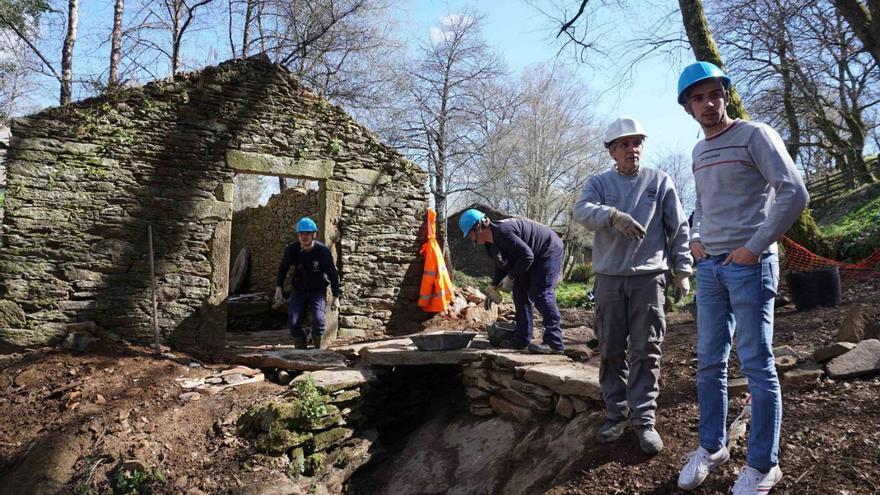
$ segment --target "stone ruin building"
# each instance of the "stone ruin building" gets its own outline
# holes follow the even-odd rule
[[[426,174],[337,107],[300,84],[285,68],[257,59],[247,59],[78,102],[66,108],[53,108],[14,121],[8,155],[7,186],[0,252],[0,348],[40,345],[54,341],[79,322],[91,322],[125,338],[145,341],[153,331],[147,229],[152,226],[156,268],[159,328],[168,343],[176,347],[218,348],[224,346],[230,261],[245,238],[251,238],[255,277],[279,261],[284,244],[295,239],[294,215],[312,214],[320,227],[319,240],[330,245],[343,281],[343,305],[338,315],[328,318],[328,337],[338,332],[369,336],[415,332],[424,316],[416,306],[421,272],[419,232],[428,206]],[[318,191],[286,195],[259,212],[233,217],[233,177],[239,173],[306,179],[318,183]],[[264,274],[255,284],[267,290]]]

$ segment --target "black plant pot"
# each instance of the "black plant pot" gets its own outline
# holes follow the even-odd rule
[[[820,306],[828,307],[842,304],[842,298],[840,274],[838,267],[830,266],[818,270],[806,272],[791,272],[786,275],[786,279],[795,308],[800,311],[808,310]]]

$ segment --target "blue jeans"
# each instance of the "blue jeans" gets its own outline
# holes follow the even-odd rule
[[[325,328],[326,298],[326,289],[313,289],[311,290],[294,290],[289,300],[288,313],[288,325],[292,337],[299,338],[305,338],[306,334],[302,329],[302,324],[307,311],[311,312],[312,320],[311,336],[318,337],[323,335]]]
[[[779,277],[778,255],[765,253],[756,265],[721,264],[727,255],[709,256],[699,261],[697,273],[698,314],[697,319],[697,352],[698,356],[697,387],[700,410],[699,434],[701,447],[713,452],[726,444],[726,424],[728,408],[727,385],[727,366],[735,328],[737,352],[743,375],[748,378],[752,402],[752,415],[746,464],[764,472],[778,463],[778,451],[782,412],[781,393],[772,350],[774,303]]]

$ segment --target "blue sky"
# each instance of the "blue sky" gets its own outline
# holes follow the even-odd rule
[[[659,56],[640,63],[630,83],[618,84],[615,80],[623,68],[621,64],[601,59],[593,64],[578,64],[572,66],[587,83],[598,98],[596,113],[600,118],[611,119],[619,115],[629,115],[641,120],[649,135],[646,145],[645,164],[650,166],[652,157],[661,149],[680,151],[689,156],[691,148],[700,137],[698,124],[686,114],[676,102],[676,84],[680,69],[692,61],[690,52],[685,52],[677,63]],[[431,26],[438,24],[445,15],[459,13],[469,7],[486,16],[484,35],[488,43],[502,54],[512,70],[518,72],[531,64],[554,61],[559,50],[554,38],[555,32],[546,17],[522,0],[437,1],[433,0],[413,0],[409,8],[401,12],[398,21],[414,37],[425,38]],[[608,15],[597,18],[596,27],[610,43],[638,35],[635,26],[642,27],[654,22],[662,14],[672,12],[678,4],[670,0],[650,2],[637,2],[640,10],[621,13],[608,11]],[[571,57],[564,57],[564,62],[568,63]],[[671,23],[681,18],[671,17]],[[575,0],[569,0],[569,4],[577,4]]]

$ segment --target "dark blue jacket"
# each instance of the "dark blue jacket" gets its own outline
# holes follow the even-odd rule
[[[512,218],[496,222],[491,222],[490,226],[493,236],[493,242],[485,244],[487,252],[495,263],[496,268],[492,283],[496,286],[507,274],[515,279],[520,277],[528,271],[536,259],[548,259],[555,255],[561,256],[563,252],[563,244],[558,235],[550,228],[539,223],[523,218]]]
[[[276,286],[282,287],[289,269],[292,265],[295,269],[292,281],[293,290],[313,290],[326,289],[329,283],[334,297],[339,297],[341,292],[338,272],[332,258],[329,248],[320,242],[314,241],[314,247],[308,251],[302,251],[301,247],[299,242],[293,242],[287,245],[284,251],[283,257],[278,269]]]

